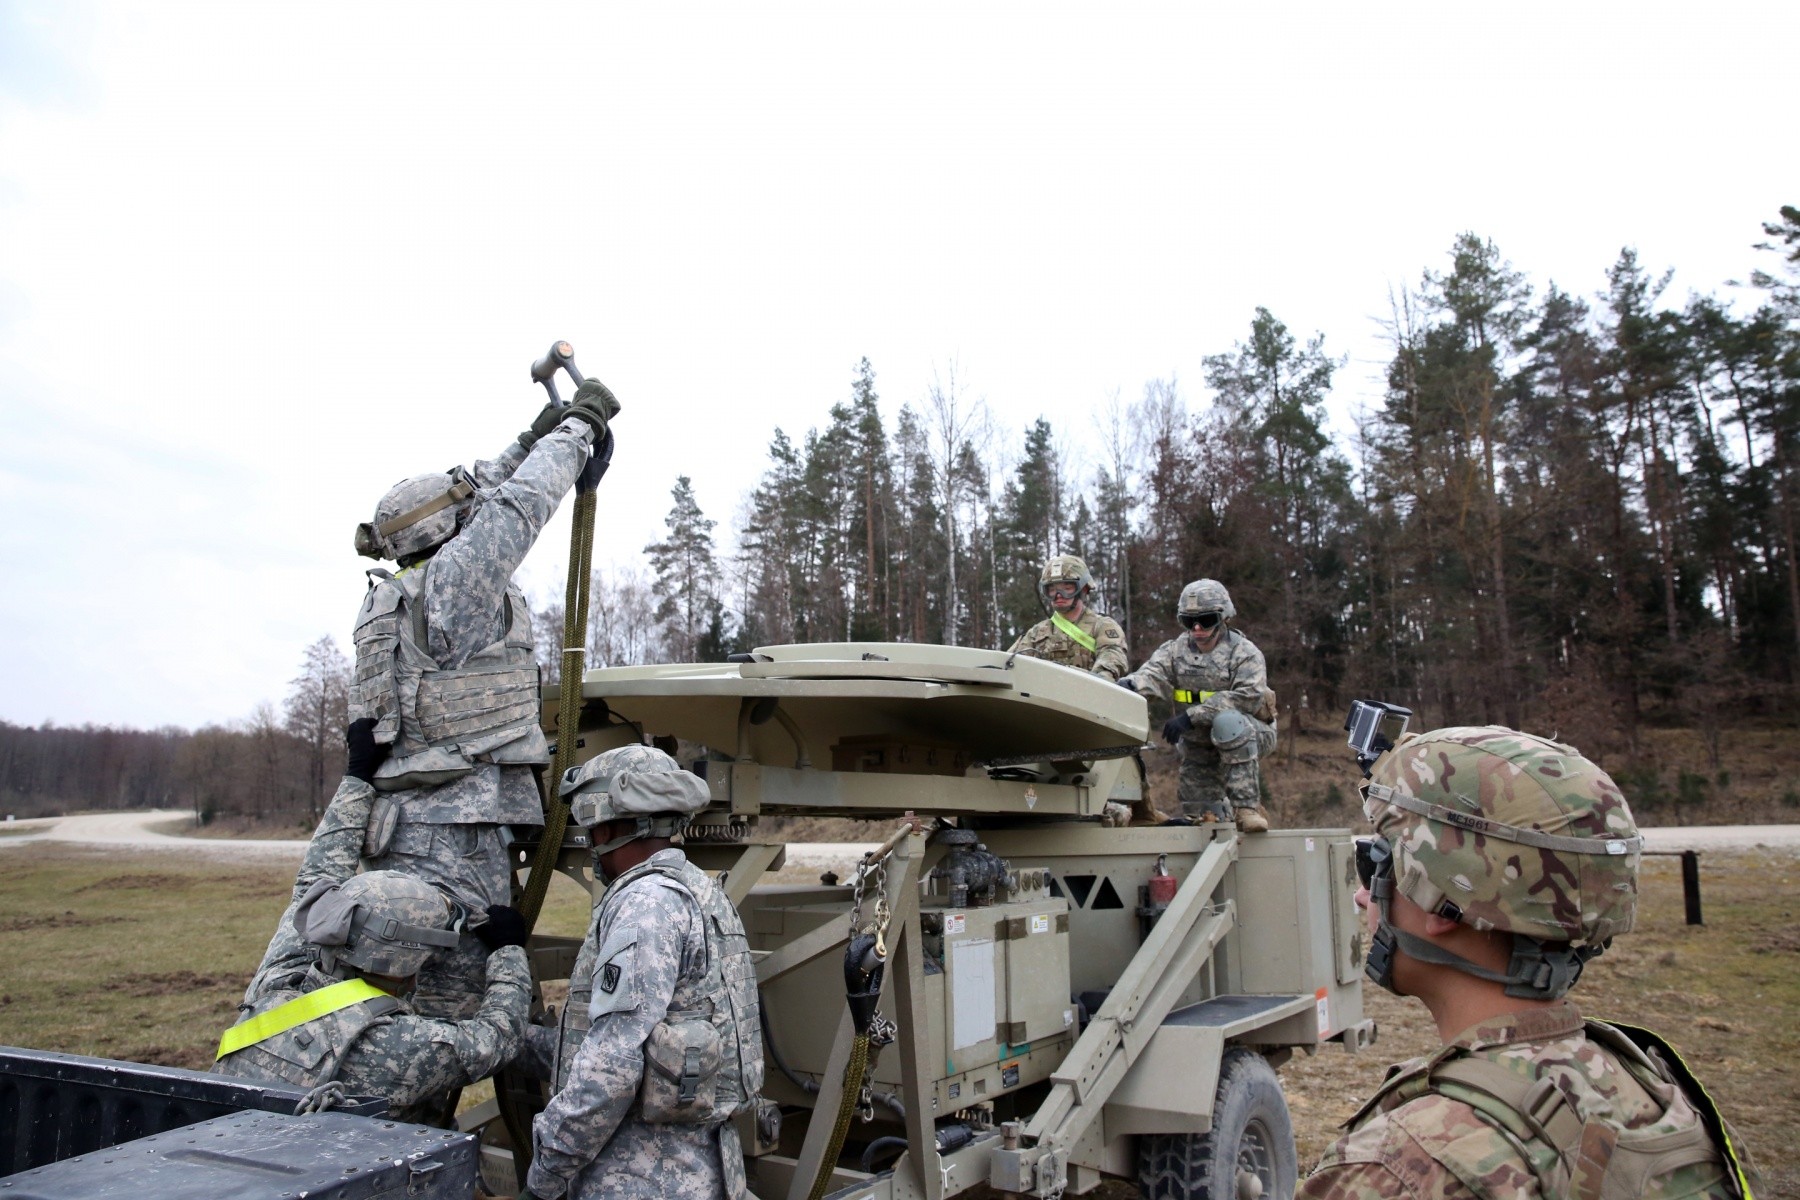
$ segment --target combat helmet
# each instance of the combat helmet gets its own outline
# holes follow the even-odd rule
[[[1046,606],[1050,605],[1048,589],[1052,583],[1069,582],[1077,584],[1077,597],[1081,598],[1091,594],[1094,584],[1090,570],[1082,559],[1073,555],[1060,554],[1050,558],[1043,567],[1038,586],[1040,598]]]
[[[433,886],[401,872],[383,870],[360,874],[343,881],[320,880],[300,899],[291,922],[304,939],[320,949],[320,962],[327,974],[336,972],[338,963],[363,971],[402,978],[414,975],[435,952],[457,947],[462,923],[462,910]]]
[[[473,510],[476,487],[459,465],[447,471],[410,477],[391,487],[378,504],[373,519],[356,527],[355,548],[364,557],[394,560],[406,566],[453,537]]]
[[[1637,877],[1642,841],[1624,796],[1611,777],[1572,747],[1499,726],[1446,728],[1404,737],[1376,761],[1366,788],[1365,811],[1388,861],[1370,886],[1383,917],[1367,968],[1377,983],[1390,983],[1394,944],[1412,956],[1506,983],[1509,996],[1554,999],[1575,982],[1585,962],[1634,925]],[[1496,975],[1389,924],[1391,895],[1403,895],[1424,910],[1481,929],[1513,934],[1513,960],[1507,975]]]
[[[1186,585],[1179,596],[1176,618],[1184,624],[1208,612],[1219,612],[1227,623],[1235,617],[1236,611],[1228,591],[1223,584],[1211,579],[1198,579]]]
[[[649,836],[672,838],[687,826],[691,815],[709,805],[712,796],[705,781],[685,770],[666,752],[650,746],[633,744],[606,751],[564,773],[559,791],[570,805],[570,818],[585,829],[623,818],[636,818],[633,831],[592,848],[597,857],[633,841]]]

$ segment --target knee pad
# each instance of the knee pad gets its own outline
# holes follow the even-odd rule
[[[1230,764],[1254,761],[1259,755],[1255,726],[1249,717],[1236,710],[1225,710],[1214,718],[1210,731],[1211,739],[1223,762]]]

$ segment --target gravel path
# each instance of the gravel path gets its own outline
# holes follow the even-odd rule
[[[198,839],[159,831],[191,819],[186,810],[136,810],[0,823],[0,853],[9,847],[49,841],[195,853],[227,859],[269,861],[296,860],[304,854],[305,840]],[[1737,851],[1762,848],[1800,853],[1800,825],[1662,827],[1645,829],[1646,848],[1655,851]],[[841,869],[852,867],[863,853],[874,848],[874,843],[799,843],[788,846],[789,865]]]

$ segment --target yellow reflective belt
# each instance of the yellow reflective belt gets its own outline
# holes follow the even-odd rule
[[[1053,612],[1051,616],[1053,626],[1088,651],[1093,653],[1096,649],[1096,642],[1094,638],[1083,631],[1076,625],[1065,618],[1061,614]]]
[[[1218,693],[1214,691],[1192,691],[1180,689],[1175,689],[1173,693],[1174,701],[1181,704],[1203,703]]]
[[[228,1029],[221,1039],[215,1060],[284,1032],[289,1029],[363,1001],[389,995],[381,989],[363,979],[351,979],[305,994]]]

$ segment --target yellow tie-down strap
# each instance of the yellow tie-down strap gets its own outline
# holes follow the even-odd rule
[[[1073,623],[1058,613],[1052,612],[1051,617],[1053,626],[1088,651],[1093,653],[1096,649],[1096,640]]]
[[[389,995],[381,989],[363,979],[351,979],[305,994],[228,1029],[221,1038],[215,1061],[227,1055],[267,1039],[294,1027],[341,1010],[359,1002]]]
[[[1203,703],[1218,693],[1214,691],[1193,691],[1177,689],[1172,693],[1175,703],[1186,704]]]

